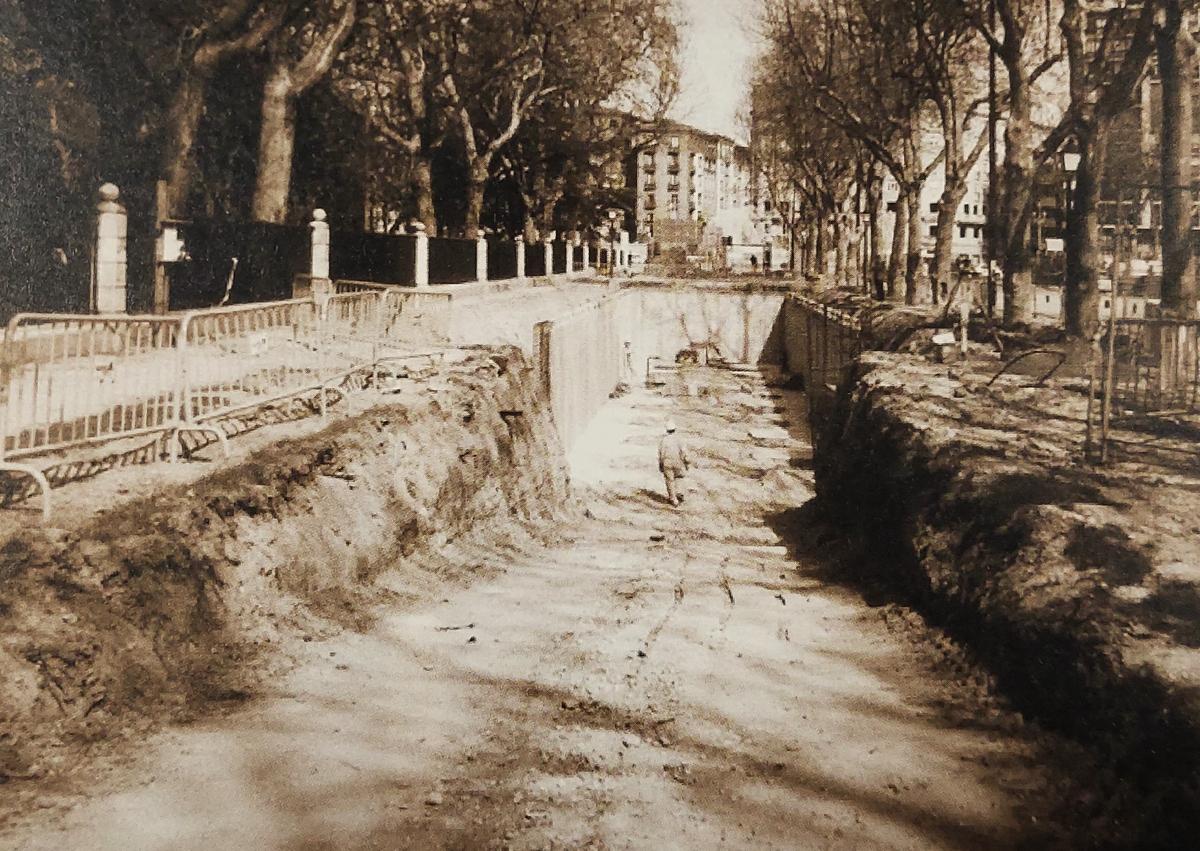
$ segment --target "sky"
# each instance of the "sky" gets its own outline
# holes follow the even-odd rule
[[[672,117],[712,132],[718,132],[743,141],[748,134],[737,116],[747,103],[756,39],[751,35],[759,4],[757,0],[678,0],[681,14],[681,91]]]

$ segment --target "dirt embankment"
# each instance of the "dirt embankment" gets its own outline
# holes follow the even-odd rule
[[[56,518],[57,528],[28,527],[0,545],[0,791],[12,779],[53,777],[73,767],[82,749],[134,735],[164,719],[182,719],[253,692],[255,679],[269,675],[273,655],[261,649],[299,635],[318,634],[336,624],[360,625],[378,594],[412,594],[412,588],[375,581],[386,567],[480,528],[546,520],[567,509],[569,492],[563,457],[543,400],[519,350],[464,351],[430,379],[396,381],[363,414],[338,420],[308,437],[269,446],[245,463],[216,470],[185,488],[169,487],[88,515]]]
[[[1096,748],[1106,768],[1096,798],[1078,802],[1088,819],[1108,830],[1113,843],[1173,847],[1200,822],[1200,674],[1195,647],[1178,608],[1182,542],[1196,539],[1179,513],[1196,500],[1194,491],[1158,471],[1120,464],[1102,471],[1081,464],[1082,398],[1062,390],[1029,388],[1027,379],[1005,378],[989,389],[968,367],[935,366],[912,356],[869,353],[843,385],[814,457],[817,490],[823,509],[866,548],[881,574],[862,577],[867,584],[900,592],[967,643],[993,671],[1021,711]]]

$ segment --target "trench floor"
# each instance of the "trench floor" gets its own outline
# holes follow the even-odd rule
[[[123,766],[82,795],[52,802],[0,835],[0,846],[31,849],[706,848],[987,848],[1035,844],[1047,819],[1049,781],[1037,742],[1001,706],[971,695],[932,662],[929,650],[833,577],[828,556],[835,547],[809,520],[810,452],[797,416],[803,398],[768,386],[758,372],[695,369],[609,403],[572,457],[573,477],[588,514],[549,544],[519,539],[446,553],[485,566],[476,582],[432,602],[385,611],[373,629],[297,643],[295,668],[235,712],[155,735]],[[695,461],[682,508],[667,505],[655,463],[656,441],[668,415],[676,420]]]

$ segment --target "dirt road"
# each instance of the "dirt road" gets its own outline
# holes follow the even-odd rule
[[[805,443],[780,425],[785,399],[754,374],[700,371],[671,384],[680,395],[640,389],[607,407],[573,460],[574,477],[591,515],[553,543],[508,539],[488,548],[453,548],[445,557],[479,565],[479,579],[436,602],[388,611],[368,634],[347,632],[301,644],[294,672],[231,715],[154,736],[129,765],[105,775],[89,795],[38,801],[45,808],[0,836],[0,846],[34,849],[633,848],[1008,848],[1033,838],[1046,803],[1034,745],[1005,730],[1004,713],[984,703],[964,705],[917,645],[889,630],[880,612],[826,579],[818,541],[797,563],[778,530],[796,528],[796,511],[810,496]],[[654,461],[656,439],[668,414],[676,418],[697,462],[687,500],[679,511],[666,505]]]

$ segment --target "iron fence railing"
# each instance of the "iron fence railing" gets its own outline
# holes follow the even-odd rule
[[[802,340],[792,342],[789,350],[799,353],[799,363],[788,363],[791,370],[802,375],[806,391],[810,394],[834,390],[848,366],[857,359],[863,348],[863,323],[857,314],[825,304],[800,294],[789,294],[788,309],[793,312],[793,333],[798,332]]]
[[[1110,427],[1116,421],[1133,417],[1168,417],[1200,414],[1200,319],[1164,318],[1111,318],[1101,330],[1093,350],[1087,422],[1086,452],[1107,461]]]

